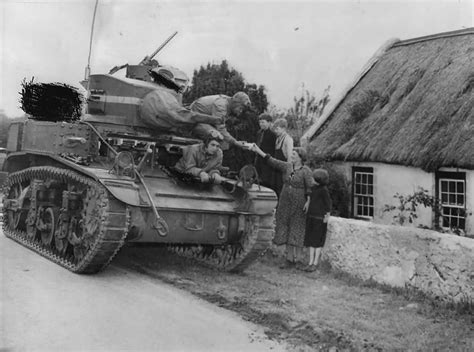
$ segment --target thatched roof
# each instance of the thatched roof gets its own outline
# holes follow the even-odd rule
[[[316,159],[381,162],[418,167],[428,171],[432,171],[444,166],[474,169],[474,28],[402,41],[394,42],[384,51],[340,101],[325,119],[305,137],[309,139],[311,153]]]

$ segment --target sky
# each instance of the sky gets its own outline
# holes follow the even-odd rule
[[[91,73],[106,73],[114,66],[127,63],[137,64],[177,30],[177,35],[156,57],[160,63],[180,68],[191,78],[194,70],[209,62],[218,64],[225,59],[229,65],[242,73],[247,82],[265,86],[270,103],[280,108],[290,108],[294,97],[300,94],[303,86],[317,97],[330,85],[330,96],[337,97],[361,70],[364,65],[385,42],[393,38],[406,39],[453,30],[474,27],[474,0],[395,1],[381,0],[375,1],[351,0],[327,1],[305,0],[270,1],[264,0],[215,0],[201,1],[169,0],[99,0],[95,21],[90,54]],[[41,82],[62,82],[78,87],[87,66],[95,0],[1,0],[0,6],[0,107],[11,117],[23,115],[19,105],[21,81],[25,78]]]

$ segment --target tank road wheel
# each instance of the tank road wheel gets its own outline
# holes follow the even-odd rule
[[[59,217],[58,224],[56,227],[54,234],[54,244],[57,251],[59,252],[60,256],[64,256],[65,253],[68,246],[68,238],[67,240],[68,232],[68,227],[67,216],[61,214]]]
[[[80,219],[77,227],[77,231],[70,232],[69,242],[73,245],[73,251],[76,261],[81,261],[85,256],[93,244],[95,239],[103,230],[104,221],[107,216],[104,208],[100,206],[101,202],[100,196],[94,187],[86,190],[86,194],[83,198],[83,207],[80,215]]]
[[[39,222],[37,226],[40,233],[41,243],[46,246],[50,246],[52,242],[55,230],[58,220],[58,215],[59,211],[50,207],[42,208],[39,213]]]
[[[30,249],[73,272],[80,273],[94,273],[104,268],[112,259],[123,244],[129,227],[129,212],[124,204],[117,200],[99,183],[74,171],[46,166],[29,168],[9,175],[3,193],[8,195],[4,201],[4,206],[7,210],[4,216],[4,234]],[[23,193],[28,202],[24,201],[22,209],[18,214],[18,205]],[[27,193],[22,185],[31,188]]]
[[[21,183],[17,183],[10,188],[9,191],[4,199],[4,205],[5,215],[8,219],[8,221],[14,229],[18,229],[20,223],[24,223],[28,212],[28,208],[24,209],[24,205],[29,206],[23,203],[28,203],[28,199],[25,199],[28,191],[28,187],[24,188]]]
[[[269,248],[274,232],[274,222],[273,215],[265,215],[261,216],[253,215],[240,215],[240,226],[241,238],[238,243],[215,246],[189,245],[170,245],[168,249],[181,256],[192,258],[206,265],[219,270],[234,272],[240,272],[244,270]]]
[[[55,234],[54,241],[56,250],[58,251],[61,256],[63,256],[66,252],[66,251],[68,244],[67,236],[62,238],[57,235],[57,231]]]

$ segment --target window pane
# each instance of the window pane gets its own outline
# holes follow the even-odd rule
[[[463,195],[464,191],[464,184],[463,182],[459,182],[457,185],[457,191],[458,193],[462,193]]]
[[[453,181],[449,181],[449,191],[450,193],[454,193],[456,190],[455,186],[455,182]]]
[[[366,193],[367,195],[367,187],[364,183],[361,187],[361,193],[365,195]]]
[[[361,177],[360,173],[356,173],[355,176],[356,181],[355,179],[356,184],[357,183],[360,183],[361,181]]]
[[[442,193],[441,196],[441,202],[444,204],[446,204],[448,200],[448,197],[446,193]]]
[[[372,216],[373,218],[374,213],[374,209],[375,208],[371,207],[369,209],[369,216]]]
[[[370,174],[368,176],[368,183],[372,185],[373,183],[373,176],[374,175]]]
[[[356,184],[355,187],[355,192],[356,194],[360,194],[361,193],[361,189],[360,184]]]
[[[368,194],[373,195],[373,187],[374,186],[370,185],[368,187]]]
[[[447,188],[448,188],[447,186],[447,182],[445,181],[441,181],[441,191],[443,192],[447,192]]]
[[[455,194],[449,194],[449,204],[456,204],[456,198]]]
[[[449,227],[449,218],[447,217],[443,217],[442,220],[442,227]]]
[[[443,206],[441,213],[441,214],[443,217],[447,217],[448,215],[448,208],[444,207]]]
[[[465,220],[466,219],[462,218],[460,220],[459,218],[459,223],[458,228],[465,230]]]
[[[464,196],[465,195],[461,194],[457,196],[457,205],[463,206],[464,204]]]

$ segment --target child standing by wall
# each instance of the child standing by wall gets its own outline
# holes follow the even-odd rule
[[[309,264],[303,269],[306,271],[314,271],[319,261],[321,254],[321,250],[325,243],[327,230],[327,224],[331,210],[332,204],[328,190],[326,186],[329,182],[329,175],[327,171],[323,169],[317,169],[313,171],[313,178],[317,183],[312,189],[309,205],[306,210],[307,215],[304,245],[309,248]]]

